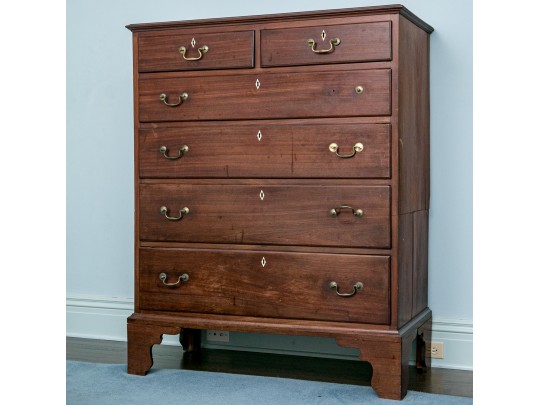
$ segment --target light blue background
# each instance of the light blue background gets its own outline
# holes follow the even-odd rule
[[[131,33],[124,27],[131,23],[154,22],[368,6],[394,3],[377,1],[322,1],[318,0],[248,1],[199,0],[191,2],[172,0],[151,1],[135,0],[67,0],[67,267],[66,280],[67,296],[116,297],[133,298],[133,210],[133,106]],[[431,197],[429,245],[429,304],[435,318],[472,320],[472,0],[410,0],[400,2],[436,29],[431,39]]]

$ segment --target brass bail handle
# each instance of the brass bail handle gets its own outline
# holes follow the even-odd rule
[[[168,101],[168,97],[166,93],[162,93],[159,97],[162,102],[166,105],[170,107],[176,107],[182,104],[183,102],[184,101],[188,99],[188,93],[184,92],[179,96],[179,101],[176,103],[169,103]]]
[[[339,215],[341,209],[348,209],[352,210],[354,216],[359,217],[365,216],[364,215],[364,211],[361,209],[354,209],[353,207],[346,205],[341,205],[339,206],[334,208],[330,210],[330,214],[333,218]]]
[[[182,157],[184,154],[185,153],[189,151],[189,147],[187,145],[183,145],[179,150],[178,156],[171,156],[167,155],[167,152],[168,150],[166,146],[161,146],[160,149],[160,153],[167,159],[172,160],[176,160]]]
[[[329,283],[329,287],[335,291],[337,295],[344,298],[348,298],[353,296],[360,290],[364,288],[363,283],[359,282],[358,282],[353,285],[353,291],[350,293],[341,293],[338,291],[339,289],[337,282],[333,281]]]
[[[186,216],[190,212],[188,207],[185,207],[181,209],[179,213],[179,217],[173,217],[168,215],[168,209],[165,205],[160,208],[160,213],[164,215],[167,220],[172,221],[178,221],[182,219],[185,214]]]
[[[187,282],[189,279],[189,275],[186,273],[182,274],[175,283],[170,283],[166,282],[167,276],[167,274],[165,273],[160,273],[159,278],[165,286],[173,286],[177,285],[181,282]]]
[[[326,49],[316,49],[317,43],[316,45],[316,41],[313,39],[311,38],[307,40],[308,47],[309,46],[310,46],[312,51],[319,54],[326,54],[331,53],[335,50],[334,46],[338,46],[341,42],[342,41],[338,38],[331,38],[329,42],[330,42],[330,48]]]
[[[209,48],[207,45],[205,45],[197,49],[199,54],[197,57],[186,57],[185,55],[187,51],[186,47],[182,46],[178,49],[179,52],[182,56],[184,60],[189,61],[197,61],[201,59],[206,52],[208,52]]]
[[[339,154],[339,147],[337,143],[331,143],[329,146],[329,150],[334,153],[339,157],[344,159],[354,157],[357,151],[357,153],[362,152],[364,148],[363,144],[361,142],[357,142],[353,147],[352,149],[352,153],[350,154]]]

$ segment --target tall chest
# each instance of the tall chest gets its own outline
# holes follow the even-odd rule
[[[409,356],[414,339],[418,347],[418,367],[428,367],[429,359],[423,354],[430,339],[431,314],[427,301],[427,247],[429,188],[429,37],[432,28],[400,5],[277,15],[130,25],[133,34],[135,133],[135,312],[128,320],[128,372],[143,375],[152,366],[151,345],[160,343],[162,334],[179,334],[185,350],[200,350],[200,330],[207,329],[333,337],[340,346],[359,348],[361,358],[373,365],[372,386],[381,397],[400,399],[406,394]]]

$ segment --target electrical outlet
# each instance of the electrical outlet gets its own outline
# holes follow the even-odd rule
[[[444,357],[444,343],[440,342],[431,342],[431,358],[438,359],[443,359]]]
[[[228,331],[214,330],[207,330],[207,340],[213,342],[229,342],[229,333]]]

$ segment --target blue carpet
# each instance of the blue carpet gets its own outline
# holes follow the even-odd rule
[[[403,402],[380,399],[370,387],[280,378],[185,370],[153,369],[144,377],[127,374],[127,365],[90,363],[73,361],[67,361],[66,400],[67,405],[150,404],[186,404],[237,405],[241,404],[280,405],[356,404],[451,405],[471,404],[473,399],[467,398],[432,394],[409,391]]]

